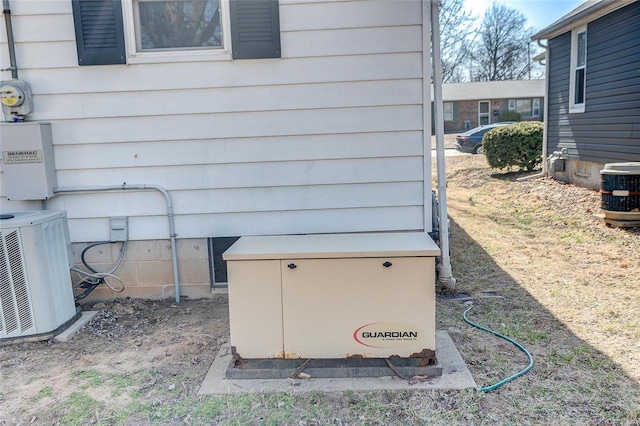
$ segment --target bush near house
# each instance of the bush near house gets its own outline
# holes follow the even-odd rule
[[[483,151],[491,168],[498,169],[506,169],[516,167],[520,170],[530,171],[542,163],[542,148],[543,130],[544,126],[542,122],[530,121],[526,122],[521,122],[506,126],[494,128],[485,134],[483,138]]]
[[[501,114],[499,118],[500,123],[501,122],[510,122],[508,121],[518,122],[522,121],[522,117],[521,114],[515,111],[506,111]]]

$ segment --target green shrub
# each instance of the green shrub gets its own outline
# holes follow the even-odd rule
[[[494,128],[485,134],[483,138],[483,152],[486,157],[490,167],[497,169],[504,169],[516,167],[520,170],[530,171],[542,162],[542,155],[543,123],[539,122],[528,121],[516,123],[506,126]]]
[[[521,114],[515,111],[506,111],[501,114],[498,121],[505,122],[511,121],[518,122],[522,121],[522,117]]]

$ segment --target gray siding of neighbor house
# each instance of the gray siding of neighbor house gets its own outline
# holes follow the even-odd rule
[[[623,161],[640,161],[640,2],[636,2],[587,24],[587,52],[585,113],[569,113],[571,33],[568,32],[549,40],[550,56],[549,78],[548,148],[550,153],[566,146],[571,158],[600,163]]]

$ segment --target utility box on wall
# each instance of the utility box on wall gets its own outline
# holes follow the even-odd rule
[[[43,200],[55,196],[53,190],[57,185],[52,139],[51,127],[50,123],[38,122],[25,122],[21,123],[14,123],[0,124],[0,148],[2,152],[2,160],[7,199],[12,200]]]

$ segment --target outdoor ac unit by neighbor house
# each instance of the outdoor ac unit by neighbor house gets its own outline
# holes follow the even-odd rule
[[[48,338],[62,330],[77,317],[77,313],[74,301],[70,272],[69,255],[70,240],[65,211],[32,211],[30,212],[4,213],[0,222],[0,339],[20,338],[27,336]]]

